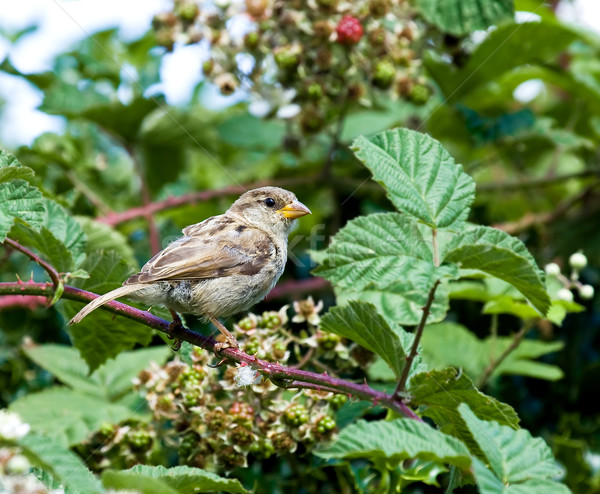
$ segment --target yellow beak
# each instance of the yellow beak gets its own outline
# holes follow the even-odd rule
[[[277,211],[279,213],[283,214],[287,218],[295,219],[311,213],[311,212],[305,205],[295,199],[294,201],[293,201]]]

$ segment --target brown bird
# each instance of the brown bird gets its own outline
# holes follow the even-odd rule
[[[227,343],[218,345],[217,349],[229,346],[238,347],[236,339],[220,322],[217,318],[227,317],[246,310],[264,298],[274,286],[283,272],[287,258],[287,239],[295,219],[311,213],[309,209],[297,199],[293,193],[277,187],[263,187],[246,192],[240,196],[224,214],[212,217],[183,229],[184,236],[175,241],[148,261],[140,272],[128,278],[121,287],[95,299],[71,319],[70,324],[78,323],[91,312],[110,301],[124,296],[149,305],[162,305],[173,311],[201,316],[214,324],[226,338]]]

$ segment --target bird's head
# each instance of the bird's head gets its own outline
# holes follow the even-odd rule
[[[266,229],[275,233],[288,234],[293,224],[295,219],[311,213],[309,209],[297,199],[293,193],[284,189],[276,187],[261,187],[247,192],[240,196],[228,210],[233,213],[242,216],[250,223],[262,229]]]

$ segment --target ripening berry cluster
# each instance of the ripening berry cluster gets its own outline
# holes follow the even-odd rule
[[[361,0],[354,2],[339,0],[247,0],[243,2],[187,0],[174,0],[173,10],[157,15],[153,23],[158,43],[170,49],[175,42],[190,43],[206,40],[210,43],[211,57],[203,63],[204,75],[218,85],[222,93],[230,94],[240,87],[250,92],[255,102],[249,108],[266,117],[275,116],[292,120],[303,134],[313,134],[321,131],[338,118],[343,108],[353,104],[372,106],[383,93],[418,104],[424,104],[432,93],[423,76],[420,55],[421,35],[414,10],[407,0]],[[242,34],[230,28],[233,20],[243,20],[246,27]]]
[[[130,419],[117,425],[105,424],[97,431],[83,442],[74,447],[75,451],[86,463],[88,467],[94,471],[99,472],[109,468],[116,469],[127,469],[139,464],[151,463],[150,458],[156,448],[156,432],[151,425],[137,419]]]
[[[241,387],[238,378],[244,369],[254,373],[248,366],[225,366],[215,369],[206,365],[215,361],[213,353],[195,348],[191,355],[192,365],[187,365],[177,358],[161,367],[153,365],[141,373],[137,383],[153,413],[152,432],[146,436],[139,430],[140,449],[146,444],[148,454],[158,442],[176,449],[181,464],[224,472],[265,460],[273,455],[300,454],[310,450],[320,443],[331,440],[336,432],[336,411],[346,403],[348,396],[313,390],[286,390],[259,376]],[[319,312],[324,306],[309,299],[295,303],[291,321],[287,315],[289,306],[259,315],[251,314],[234,324],[234,333],[244,351],[263,359],[323,372],[323,367],[345,368],[352,376],[361,380],[365,366],[372,361],[372,355],[335,335],[322,331],[319,327]],[[126,432],[128,459],[136,451],[131,432]],[[112,437],[109,429],[104,435]]]

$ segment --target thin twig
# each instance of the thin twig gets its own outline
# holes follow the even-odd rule
[[[406,359],[405,365],[401,376],[393,396],[399,396],[405,389],[410,369],[418,350],[418,348],[428,316],[435,297],[435,293],[437,288],[441,281],[437,279],[429,292],[427,301],[423,309],[423,313],[420,322],[416,329],[414,337],[414,341],[409,354]]]
[[[566,180],[585,178],[592,176],[600,176],[600,169],[590,169],[581,171],[557,176],[544,177],[527,180],[504,182],[497,182],[478,184],[477,187],[477,192],[491,192],[512,191],[549,186],[565,182]]]
[[[314,348],[310,348],[306,353],[298,362],[298,363],[291,366],[289,367],[296,369],[300,369],[309,362],[312,357],[314,353]]]
[[[220,351],[219,355],[232,362],[244,363],[259,371],[263,376],[276,381],[287,381],[292,384],[308,383],[329,391],[346,394],[387,407],[406,417],[421,421],[422,419],[417,415],[397,396],[373,389],[366,384],[355,383],[327,375],[283,366],[279,364],[265,361],[233,348],[227,348]],[[169,322],[150,313],[127,305],[120,302],[111,301],[100,308],[131,319],[168,334],[175,339],[187,342],[213,352],[217,343],[214,339],[203,336],[182,326],[171,328]],[[55,290],[50,283],[0,283],[0,295],[36,295],[51,296]],[[88,302],[98,297],[98,295],[71,286],[65,285],[63,294],[61,298],[83,302]]]
[[[330,288],[330,283],[322,278],[315,277],[302,280],[290,280],[279,284],[267,295],[266,300],[271,300],[286,297],[290,295],[297,295],[302,293],[313,292]]]
[[[269,185],[282,187],[308,184],[315,183],[317,177],[313,175],[308,176],[276,180],[266,180],[244,185],[229,186],[219,189],[195,192],[176,197],[171,197],[161,201],[151,202],[141,207],[137,207],[118,213],[111,213],[105,216],[97,218],[97,221],[113,226],[154,213],[165,210],[206,201],[216,198],[233,195],[239,195],[250,189]]]
[[[484,372],[477,381],[477,387],[480,388],[484,386],[492,375],[493,373],[512,352],[519,346],[523,339],[531,329],[533,324],[527,323],[515,334],[511,343],[497,359],[492,359],[490,363]]]
[[[61,282],[59,274],[57,270],[51,265],[45,261],[39,256],[32,251],[22,245],[16,241],[9,238],[4,239],[4,244],[11,247],[16,250],[20,251],[43,268],[48,274],[52,282],[55,287],[59,286]]]
[[[504,231],[512,235],[516,235],[533,226],[540,225],[550,224],[564,215],[575,205],[589,196],[594,189],[600,186],[600,180],[591,184],[585,188],[578,194],[564,200],[552,211],[537,214],[533,213],[528,213],[516,222],[510,222],[492,225],[493,227]]]
[[[125,148],[129,154],[130,158],[133,162],[141,183],[141,194],[143,207],[146,208],[152,203],[150,190],[148,186],[145,167],[139,159],[135,150],[131,145],[125,145]],[[152,211],[147,211],[144,216],[148,225],[149,237],[149,241],[152,255],[157,254],[160,250],[160,237]]]
[[[70,169],[66,174],[66,175],[73,185],[73,187],[77,190],[100,211],[104,215],[111,213],[112,209],[105,204],[84,182],[79,179],[75,173]]]
[[[340,144],[340,140],[347,112],[349,107],[348,100],[348,91],[346,91],[342,100],[341,109],[336,123],[336,127],[331,139],[331,144],[324,164],[322,170],[322,178],[328,181],[331,177],[331,171],[335,153]]]

